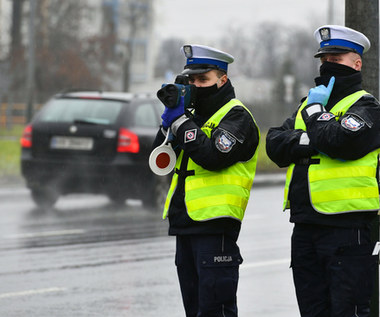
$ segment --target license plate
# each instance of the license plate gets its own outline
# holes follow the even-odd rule
[[[85,150],[87,151],[92,150],[93,146],[93,140],[92,138],[80,137],[71,137],[53,136],[51,140],[50,147],[53,149],[60,149],[81,150]]]

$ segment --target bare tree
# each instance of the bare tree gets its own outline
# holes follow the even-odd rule
[[[142,43],[146,45],[152,18],[151,0],[130,0],[123,2],[119,2],[121,10],[114,6],[115,2],[98,1],[102,7],[91,6],[89,1],[65,0],[40,0],[36,2],[35,33],[35,75],[34,82],[36,101],[40,102],[55,92],[69,88],[86,88],[91,89],[108,88],[122,78],[124,90],[129,90],[131,79],[131,70],[133,65],[135,49]],[[17,98],[21,100],[25,90],[26,57],[24,51],[28,44],[26,39],[21,38],[21,30],[25,25],[25,19],[28,15],[29,5],[23,5],[24,0],[13,0],[12,46],[10,58],[15,66],[12,72],[14,79],[12,88]],[[96,24],[95,19],[100,17],[93,12],[100,12],[103,8],[103,28],[97,31],[88,32],[88,28],[97,25],[100,29],[100,23]],[[139,64],[145,64],[143,59]],[[147,52],[135,54],[143,55]]]
[[[263,23],[256,28],[248,31],[242,27],[229,30],[221,41],[222,45],[226,51],[234,52],[235,59],[235,71],[248,77],[255,78],[260,78],[271,79],[275,77],[285,58],[288,50],[287,35],[287,31],[283,25],[275,23]]]
[[[266,119],[261,121],[273,124],[278,124],[283,117],[284,113],[289,113],[297,104],[303,95],[301,88],[303,84],[309,86],[313,85],[313,78],[317,75],[318,67],[317,69],[318,60],[313,58],[317,48],[317,44],[312,35],[313,30],[304,28],[290,27],[277,23],[264,23],[259,25],[254,29],[248,30],[242,27],[229,30],[222,40],[222,46],[227,52],[232,52],[236,59],[234,63],[234,76],[238,75],[242,75],[248,78],[257,79],[269,80],[273,82],[272,99],[267,101],[268,105],[264,105],[266,110],[270,106],[272,110],[271,114],[273,117],[268,120],[268,113],[265,113]],[[253,101],[247,100],[247,105]]]
[[[58,0],[45,0],[39,2],[37,21],[36,25],[37,31],[37,37],[36,41],[37,45],[36,78],[36,89],[43,95],[50,94],[55,91],[64,89],[69,87],[96,88],[99,86],[100,82],[92,72],[87,62],[87,57],[83,54],[85,45],[87,39],[83,39],[81,32],[83,25],[91,23],[91,19],[86,13],[91,9],[82,2],[73,0],[60,1]]]
[[[180,73],[183,69],[185,62],[185,58],[180,52],[180,48],[185,44],[183,40],[175,38],[169,39],[163,41],[158,51],[158,56],[156,57],[155,74],[156,77],[164,77],[169,72],[176,74]]]
[[[119,39],[124,47],[125,48],[123,58],[123,91],[129,91],[131,83],[131,64],[133,60],[134,56],[135,45],[138,43],[139,34],[141,30],[146,30],[148,27],[147,23],[152,20],[151,0],[141,0],[139,1],[129,0],[127,6],[127,10],[123,10],[121,14],[121,19],[127,22],[123,23],[127,26],[127,33],[125,38]]]
[[[71,87],[78,87],[97,88],[102,84],[98,73],[94,72],[86,56],[87,43],[92,41],[82,33],[83,25],[91,25],[91,18],[88,14],[90,8],[81,1],[71,0],[62,1],[58,0],[41,0],[37,4],[37,13],[35,19],[35,45],[36,49],[35,60],[35,75],[34,82],[36,101],[41,102],[55,92]],[[24,21],[23,17],[30,12],[22,12],[22,0],[17,0],[13,3],[15,11],[12,32],[12,46],[10,58],[17,67],[13,67],[12,74],[14,79],[12,88],[16,98],[21,100],[25,90],[25,79],[26,61],[21,37],[18,30]]]
[[[18,53],[21,48],[21,39],[22,41],[21,34],[22,16],[22,12],[23,4],[24,0],[15,0],[12,2],[12,6],[11,37],[11,42],[10,55],[11,57],[17,55],[18,55]]]
[[[247,77],[256,77],[258,70],[257,60],[256,59],[259,53],[260,48],[252,41],[254,37],[252,33],[247,33],[247,30],[241,27],[236,28],[231,28],[226,32],[226,36],[221,39],[221,48],[228,52],[232,52],[235,58],[234,65],[234,72],[243,75]],[[243,42],[246,45],[242,45]]]
[[[23,63],[25,51],[25,48],[22,44],[22,32],[21,32],[23,17],[23,8],[24,0],[16,0],[12,2],[12,12],[11,29],[10,33],[11,37],[11,44],[9,52],[9,74],[8,78],[9,82],[9,86],[12,91],[18,84],[21,79],[19,74],[24,72],[24,67]]]
[[[313,78],[318,76],[318,65],[320,65],[319,59],[313,57],[316,53],[319,46],[313,35],[314,30],[310,27],[305,29],[292,29],[290,34],[287,40],[288,45],[286,55],[292,62],[294,66],[294,72],[297,76],[297,80],[305,85],[310,86],[314,86]]]

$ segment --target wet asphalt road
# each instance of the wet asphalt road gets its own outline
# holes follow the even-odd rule
[[[143,209],[139,201],[129,201],[125,207],[112,206],[104,196],[82,195],[73,195],[61,198],[53,210],[42,212],[35,208],[26,189],[21,187],[0,188],[0,285],[0,317],[104,316],[117,317],[121,316],[136,317],[162,316],[169,317],[184,316],[174,263],[174,237],[167,237],[167,222],[161,220],[161,213]],[[282,186],[254,187],[240,236],[239,244],[244,261],[240,271],[238,302],[241,317],[263,316],[270,317],[299,317],[289,265],[291,226],[288,221],[288,215],[281,211],[283,191]]]

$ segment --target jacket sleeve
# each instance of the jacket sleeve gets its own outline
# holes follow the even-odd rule
[[[332,113],[323,110],[308,116],[307,111],[307,107],[301,112],[304,119],[311,145],[320,152],[327,155],[332,158],[336,158],[346,160],[352,160],[359,159],[380,146],[379,134],[380,130],[380,106],[376,99],[372,96],[364,96],[348,109],[344,115],[337,120]]]
[[[266,139],[266,149],[268,157],[280,167],[286,167],[293,163],[295,163],[303,158],[308,158],[317,153],[310,145],[308,135],[302,130],[298,129],[294,129],[297,110],[291,117],[285,120],[282,126],[269,128]]]
[[[250,159],[254,154],[259,142],[259,132],[250,114],[243,107],[235,107],[229,111],[216,128],[212,132],[210,139],[192,119],[185,121],[177,130],[176,140],[179,147],[197,164],[208,170],[219,170],[230,166],[240,161],[244,161]]]

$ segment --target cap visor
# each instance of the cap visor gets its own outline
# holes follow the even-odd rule
[[[318,58],[325,54],[339,54],[351,52],[354,52],[358,54],[355,50],[347,48],[341,47],[335,47],[329,46],[331,47],[326,47],[319,49],[317,53],[313,56],[316,58]]]
[[[194,69],[186,68],[188,69],[184,69],[181,73],[183,75],[200,74],[202,74],[210,71],[214,69],[212,68],[202,68]]]

